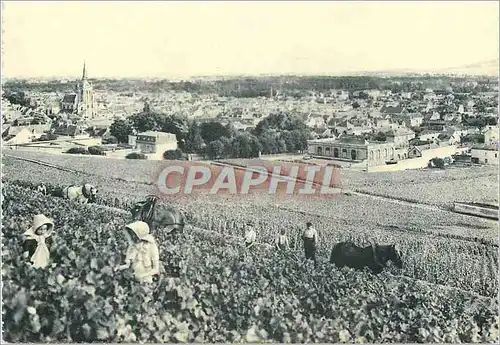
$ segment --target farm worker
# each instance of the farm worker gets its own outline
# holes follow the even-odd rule
[[[275,242],[276,248],[279,250],[287,250],[290,248],[289,243],[288,237],[286,233],[286,229],[284,228],[282,228],[280,232],[277,236]]]
[[[42,214],[34,215],[32,227],[27,230],[24,234],[23,251],[23,257],[29,260],[34,268],[44,268],[49,265],[50,257],[50,251],[48,246],[52,245],[51,236],[54,229],[54,225],[53,221]]]
[[[149,233],[150,231],[148,224],[141,221],[136,221],[129,224],[125,227],[127,238],[129,242],[129,246],[126,253],[125,264],[119,267],[120,270],[132,267],[134,271],[135,276],[139,281],[152,284],[154,275],[159,275],[160,269],[159,249],[153,236]]]
[[[253,228],[253,223],[249,222],[248,224],[247,222],[247,227],[245,230],[245,237],[244,235],[245,240],[245,244],[246,248],[250,248],[255,244],[256,238],[256,233],[254,229]]]
[[[311,222],[306,222],[306,229],[303,233],[302,237],[305,254],[306,259],[311,259],[317,266],[316,253],[316,249],[318,242],[318,234],[316,230],[313,226]]]

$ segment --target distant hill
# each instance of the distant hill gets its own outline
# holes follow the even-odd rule
[[[495,76],[499,76],[499,60],[493,60],[471,64],[459,67],[451,68],[444,69],[439,72],[461,75],[476,75]]]
[[[363,71],[352,73],[350,75],[355,75],[376,76],[383,77],[407,75],[421,75],[425,74],[436,75],[453,75],[476,76],[499,76],[499,59],[486,61],[457,67],[453,67],[431,70],[420,70],[408,68],[395,69],[391,70],[371,71]]]

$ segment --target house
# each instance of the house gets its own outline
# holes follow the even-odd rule
[[[413,95],[412,92],[401,92],[401,98],[406,99],[411,99]]]
[[[462,137],[465,137],[467,134],[467,130],[464,128],[457,126],[443,126],[441,133],[438,137],[438,139],[442,141],[446,141],[447,140],[450,145],[456,145],[461,143],[462,141]]]
[[[441,119],[441,115],[436,111],[434,111],[430,118],[429,119],[429,120],[434,121],[439,121]]]
[[[399,128],[393,129],[389,131],[386,135],[388,143],[389,142],[390,142],[394,143],[395,147],[399,147],[408,146],[411,139],[415,138],[415,132],[405,127],[401,127]]]
[[[376,89],[372,89],[374,90],[369,90],[365,91],[366,95],[367,93],[369,97],[376,100],[377,99],[381,96],[381,91]]]
[[[388,119],[376,119],[375,122],[375,128],[380,129],[385,128],[389,128],[391,124],[391,121]]]
[[[437,140],[439,136],[442,133],[439,131],[429,130],[425,130],[421,132],[418,137],[421,141],[430,141]]]
[[[10,135],[11,136],[17,135],[17,134],[25,129],[26,129],[31,133],[37,138],[39,137],[46,132],[50,130],[51,126],[50,124],[29,125],[25,126],[12,126],[9,124],[3,126],[3,130],[2,137],[3,138]]]
[[[135,135],[128,135],[128,145],[133,146],[135,149],[136,145],[136,140],[137,136]]]
[[[23,128],[15,134],[7,134],[4,139],[3,137],[2,139],[5,145],[16,145],[29,143],[33,141],[36,137],[36,136],[33,131],[30,130],[26,128]]]
[[[61,110],[65,112],[72,112],[76,110],[78,105],[78,95],[76,94],[65,94],[61,102],[60,109]]]
[[[350,135],[354,135],[359,136],[366,133],[371,133],[373,128],[364,126],[365,127],[355,127],[348,129],[345,133],[345,134]]]
[[[177,149],[177,142],[176,135],[171,133],[160,132],[154,131],[146,131],[138,134],[136,138],[136,148],[142,153],[147,155],[148,159],[159,160],[163,160],[163,154],[165,151]]]
[[[399,117],[403,124],[407,127],[419,127],[423,124],[424,120],[424,118],[421,114],[417,113],[409,113],[403,115]]]
[[[92,126],[94,127],[87,128],[85,131],[92,137],[102,137],[109,134],[109,127],[107,126]]]
[[[325,119],[324,121],[323,117],[313,117],[311,116],[306,123],[307,126],[315,128],[318,127],[322,128],[326,126]]]
[[[353,123],[352,125],[348,120],[346,120],[339,123],[337,124],[334,120],[334,127],[336,132],[340,134],[341,133],[347,133],[348,130],[353,128],[355,127]]]
[[[381,114],[392,115],[397,115],[401,114],[403,110],[401,106],[397,105],[398,106],[387,105],[389,106],[384,105],[380,110]]]
[[[336,95],[337,99],[342,100],[340,101],[344,101],[348,99],[349,99],[349,93],[347,91],[341,90],[339,91],[337,91]]]
[[[499,127],[497,126],[488,126],[484,132],[484,143],[487,145],[493,145],[498,144],[499,140]]]
[[[471,159],[472,163],[481,164],[495,165],[499,165],[499,160],[498,155],[499,149],[498,145],[488,145],[479,145],[471,147]]]
[[[65,136],[74,138],[75,137],[90,137],[90,135],[84,131],[84,129],[80,126],[75,124],[71,124],[65,123],[67,124],[60,124],[56,126],[53,127],[53,133],[59,136]]]
[[[333,129],[327,128],[314,128],[313,131],[313,135],[317,136],[316,137],[322,138],[329,137],[327,138],[335,137],[335,135],[332,130]]]

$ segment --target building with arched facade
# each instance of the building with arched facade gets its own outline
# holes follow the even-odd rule
[[[349,163],[357,165],[369,166],[384,165],[390,161],[407,159],[408,155],[407,148],[398,148],[394,142],[389,142],[367,141],[363,136],[348,135],[344,135],[337,139],[332,138],[312,140],[308,140],[308,154],[315,157],[332,159],[336,161]]]
[[[95,93],[93,89],[92,84],[88,81],[87,76],[86,65],[84,62],[83,68],[82,77],[81,81],[78,81],[76,85],[73,93],[65,94],[61,103],[61,111],[67,113],[71,113],[80,115],[85,118],[92,118],[96,116],[97,109],[97,105],[95,99]]]

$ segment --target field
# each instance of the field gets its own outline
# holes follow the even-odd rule
[[[326,264],[316,271],[299,260],[296,252],[280,255],[262,247],[249,252],[231,240],[190,229],[179,244],[173,246],[162,239],[161,234],[156,234],[164,267],[175,264],[181,268],[181,278],[162,277],[153,293],[132,281],[129,273],[114,272],[113,268],[119,261],[126,244],[118,232],[127,220],[124,213],[91,205],[74,206],[52,196],[45,197],[23,188],[8,184],[4,187],[4,264],[3,271],[4,331],[5,339],[10,342],[83,341],[226,342],[230,341],[263,342],[369,342],[373,341],[406,342],[494,342],[498,333],[497,300],[465,291],[419,281],[385,272],[379,276],[347,269],[338,269]],[[35,271],[20,260],[19,234],[29,225],[29,215],[40,212],[53,216],[57,227],[55,265],[45,272]]]
[[[499,172],[497,167],[491,166],[458,167],[451,167],[445,170],[431,170],[425,169],[394,172],[368,173],[351,170],[341,170],[340,181],[343,187],[352,190],[404,200],[408,200],[448,208],[452,206],[454,201],[471,202],[498,202],[498,194]],[[232,159],[224,162],[239,166],[248,166],[254,164],[256,160]]]
[[[164,266],[175,262],[183,272],[181,278],[162,278],[152,300],[147,302],[141,288],[111,269],[125,245],[117,233],[128,217],[126,213],[93,205],[71,207],[59,198],[41,196],[19,186],[23,184],[31,187],[40,182],[60,186],[87,181],[100,187],[100,204],[113,204],[116,197],[124,206],[154,191],[146,177],[156,163],[136,162],[139,174],[122,164],[130,162],[91,158],[86,164],[78,163],[81,158],[45,156],[44,161],[75,171],[64,171],[10,158],[4,158],[4,173],[8,182],[4,190],[4,248],[8,248],[4,268],[4,300],[6,310],[22,316],[5,320],[6,340],[15,341],[69,340],[206,342],[251,341],[297,342],[369,342],[373,341],[406,342],[461,342],[493,341],[497,338],[498,236],[495,222],[459,215],[436,207],[426,210],[409,205],[357,195],[318,200],[251,198],[182,197],[168,201],[185,212],[191,225],[182,243],[173,246],[163,243],[160,249]],[[400,272],[391,267],[380,276],[333,267],[325,261],[333,243],[347,239],[359,243],[398,243],[402,249],[404,266]],[[34,272],[18,259],[17,241],[31,215],[42,211],[56,219],[60,264],[45,273]],[[313,220],[321,235],[320,256],[322,263],[316,272],[303,263],[296,242],[290,254],[278,255],[264,246],[248,253],[238,244],[243,224],[250,219],[257,221],[259,242],[268,243],[282,226],[288,228],[294,241],[307,220]],[[25,312],[27,305],[50,309],[49,303],[62,297],[63,302],[54,305],[49,315],[60,322],[44,321],[54,327],[44,326],[43,316]],[[137,314],[162,315],[137,320]],[[82,331],[72,327],[78,323],[89,325]],[[85,305],[85,312],[76,312],[78,305]],[[391,180],[382,174],[380,184]],[[17,306],[23,300],[25,310]],[[394,176],[395,183],[405,184]],[[491,174],[487,169],[478,174]],[[43,338],[36,329],[43,329]]]

